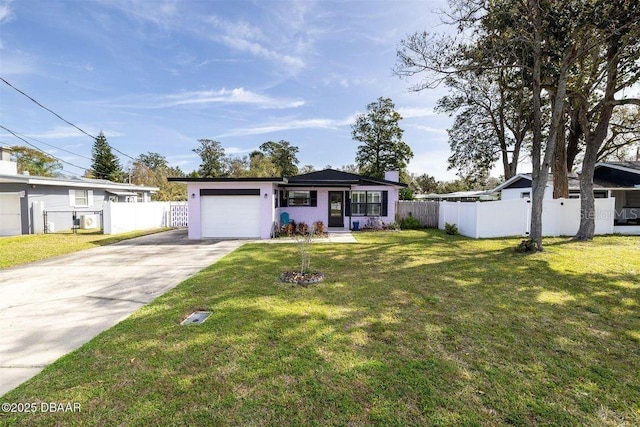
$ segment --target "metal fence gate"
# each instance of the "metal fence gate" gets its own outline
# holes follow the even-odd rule
[[[46,210],[43,212],[44,220],[44,234],[59,233],[103,233],[104,229],[103,222],[103,211],[60,211]]]
[[[186,202],[184,203],[172,203],[170,207],[170,227],[188,227],[188,206]]]

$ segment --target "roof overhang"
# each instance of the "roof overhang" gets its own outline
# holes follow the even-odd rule
[[[137,196],[137,193],[128,191],[121,191],[111,190],[107,189],[106,192],[119,196]]]
[[[623,165],[613,164],[605,162],[599,162],[595,164],[595,168],[604,167],[623,171],[635,174],[640,175],[640,170],[624,166]]]
[[[187,183],[214,183],[218,182],[222,183],[237,182],[249,183],[254,182],[258,183],[271,182],[280,182],[286,183],[288,179],[280,177],[253,177],[233,178],[229,177],[207,178],[194,178],[174,177],[170,177],[166,179],[170,182]]]
[[[322,184],[306,183],[308,184],[302,183],[289,183],[287,184],[279,184],[278,187],[281,188],[348,188],[352,188],[352,184]]]
[[[58,178],[41,177],[26,175],[0,175],[0,182],[9,183],[15,183],[31,185],[51,186],[94,189],[103,189],[107,190],[112,189],[115,191],[144,191],[155,192],[160,189],[157,187],[135,186],[135,185],[104,182],[97,182]]]
[[[526,174],[517,174],[488,192],[492,193],[500,191],[520,179],[525,179],[530,181],[532,180],[531,176],[530,176]]]

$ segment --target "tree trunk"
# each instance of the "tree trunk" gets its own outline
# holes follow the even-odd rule
[[[579,120],[578,113],[576,109],[571,108],[570,113],[569,132],[566,153],[567,171],[573,171],[575,164],[575,160],[580,150],[579,142],[583,135]]]
[[[531,237],[536,243],[537,250],[542,250],[542,216],[544,195],[550,168],[552,163],[559,134],[564,131],[563,124],[564,109],[568,78],[568,73],[574,53],[571,47],[564,52],[563,61],[557,79],[557,87],[552,108],[550,127],[543,158],[541,157],[542,151],[542,145],[533,151],[532,192]],[[541,114],[535,108],[541,106],[540,99],[540,74],[533,73],[534,86],[534,115]],[[537,60],[534,52],[534,72],[536,68],[536,62],[539,68],[541,61]],[[536,107],[536,97],[538,102]]]
[[[619,61],[620,35],[610,38],[607,50],[606,77],[606,82],[603,99],[599,104],[600,112],[595,131],[591,132],[589,126],[585,108],[581,109],[581,126],[585,135],[585,154],[580,178],[581,206],[581,213],[579,230],[574,237],[575,240],[592,240],[595,233],[595,202],[593,192],[593,178],[599,151],[606,137],[611,117],[613,112]]]
[[[532,126],[533,130],[532,151],[532,208],[531,212],[530,237],[534,242],[537,250],[542,250],[542,204],[546,182],[546,176],[541,177],[542,129],[541,77],[542,59],[541,14],[539,0],[529,0],[528,5],[529,10],[532,14],[533,28],[533,35],[532,52],[533,56],[532,79],[532,90],[533,112]]]
[[[552,166],[553,182],[553,199],[564,198],[569,198],[568,174],[567,161],[565,121],[562,119],[561,126],[563,128],[559,131],[556,146],[554,152],[554,157]]]
[[[594,145],[588,145],[585,150],[585,157],[580,177],[580,216],[580,226],[578,231],[573,240],[587,241],[592,240],[595,233],[595,201],[593,191],[593,179],[598,149],[593,150]]]

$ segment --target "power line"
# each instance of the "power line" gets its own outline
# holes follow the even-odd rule
[[[82,155],[56,146],[45,142],[30,136],[16,132],[15,131],[16,134],[29,139],[48,146],[56,149],[73,155],[79,157],[89,160],[93,160],[90,158]]]
[[[76,165],[70,162],[66,161],[48,153],[47,153],[25,139],[20,136],[15,132],[11,130],[0,124],[0,128],[1,128],[12,134],[12,135],[21,140],[30,146],[43,153],[55,159],[56,160],[74,167],[84,171],[87,169],[77,165]]]
[[[21,94],[29,99],[37,105],[42,108],[51,113],[66,123],[70,125],[86,135],[90,137],[95,140],[96,137],[83,130],[83,129],[72,123],[50,109],[46,107],[36,100],[19,89],[14,86],[6,80],[0,76],[0,80],[1,80],[10,87]]]
[[[95,141],[97,138],[89,133],[78,126],[67,120],[52,110],[43,105],[35,99],[19,89],[14,86],[5,79],[0,76],[0,80],[13,89],[27,98],[40,107],[44,109],[54,115],[58,118],[91,138]],[[128,158],[132,160],[136,160],[135,158],[126,154],[114,147],[110,147],[115,151]]]

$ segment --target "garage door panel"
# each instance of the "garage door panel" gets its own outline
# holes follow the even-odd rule
[[[215,196],[205,196],[201,197],[201,229],[202,237],[217,238],[260,238],[260,233],[261,201],[259,196],[232,195],[228,196],[219,195]]]

